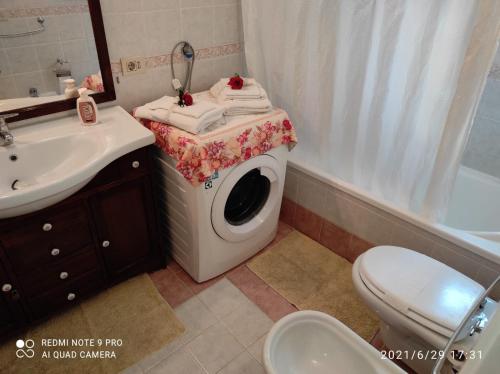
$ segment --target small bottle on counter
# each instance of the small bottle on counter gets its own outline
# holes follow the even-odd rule
[[[98,111],[97,106],[93,98],[88,95],[87,89],[80,90],[80,96],[77,100],[76,104],[77,106],[77,110],[78,114],[81,124],[86,126],[90,125],[94,125],[98,123]]]
[[[70,98],[77,98],[79,97],[79,93],[77,88],[76,85],[75,80],[71,78],[72,79],[68,79],[64,80],[65,85],[66,87],[64,91],[65,97],[69,99]]]

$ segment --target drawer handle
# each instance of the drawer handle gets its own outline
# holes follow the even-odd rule
[[[10,292],[12,289],[12,285],[7,283],[3,285],[2,286],[2,291],[6,293]]]
[[[47,232],[52,230],[53,227],[52,224],[48,223],[44,223],[42,227],[43,231]]]
[[[102,242],[102,247],[106,248],[110,246],[110,241],[106,240]]]
[[[140,164],[140,162],[138,161],[133,161],[132,163],[132,167],[136,169],[139,168]]]
[[[59,278],[63,280],[67,278],[68,278],[69,275],[68,272],[61,272],[59,277],[61,277]]]
[[[77,296],[73,293],[68,293],[67,298],[68,301],[71,301],[75,299],[76,297]]]
[[[51,255],[54,256],[58,256],[60,254],[60,250],[57,248],[55,248],[51,250]]]

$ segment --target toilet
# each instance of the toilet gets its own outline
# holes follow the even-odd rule
[[[481,285],[457,271],[442,263],[415,251],[395,246],[380,246],[371,249],[359,256],[353,265],[352,274],[354,286],[362,299],[381,318],[381,335],[386,347],[395,352],[402,352],[401,359],[417,373],[429,373],[438,357],[432,353],[443,349],[471,306],[475,303],[485,290]],[[468,338],[468,332],[479,319],[489,319],[496,309],[496,302],[490,299],[486,299],[481,310],[472,317],[456,341],[460,344]],[[430,352],[426,360],[421,357],[410,359],[413,351]]]
[[[357,373],[406,373],[388,359],[381,359],[381,353],[338,320],[324,313],[315,311],[299,311],[288,315],[279,320],[272,328],[266,338],[263,352],[264,366],[268,374],[314,374]]]

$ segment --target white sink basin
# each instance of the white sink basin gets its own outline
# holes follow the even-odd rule
[[[41,209],[65,199],[88,183],[100,170],[116,159],[134,150],[155,143],[154,134],[142,126],[122,108],[116,106],[100,110],[100,124],[88,127],[81,126],[77,117],[73,116],[26,126],[11,131],[14,137],[14,144],[6,147],[0,147],[0,219],[21,215]]]

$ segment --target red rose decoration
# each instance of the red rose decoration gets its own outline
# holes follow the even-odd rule
[[[242,89],[244,82],[242,78],[237,74],[234,75],[236,76],[231,77],[228,83],[228,84],[233,90],[236,89]]]
[[[185,93],[183,96],[184,105],[189,106],[191,106],[193,103],[193,98],[189,93]]]
[[[292,126],[289,120],[288,119],[284,119],[286,120],[283,120],[283,127],[287,130],[291,130],[292,128]]]

